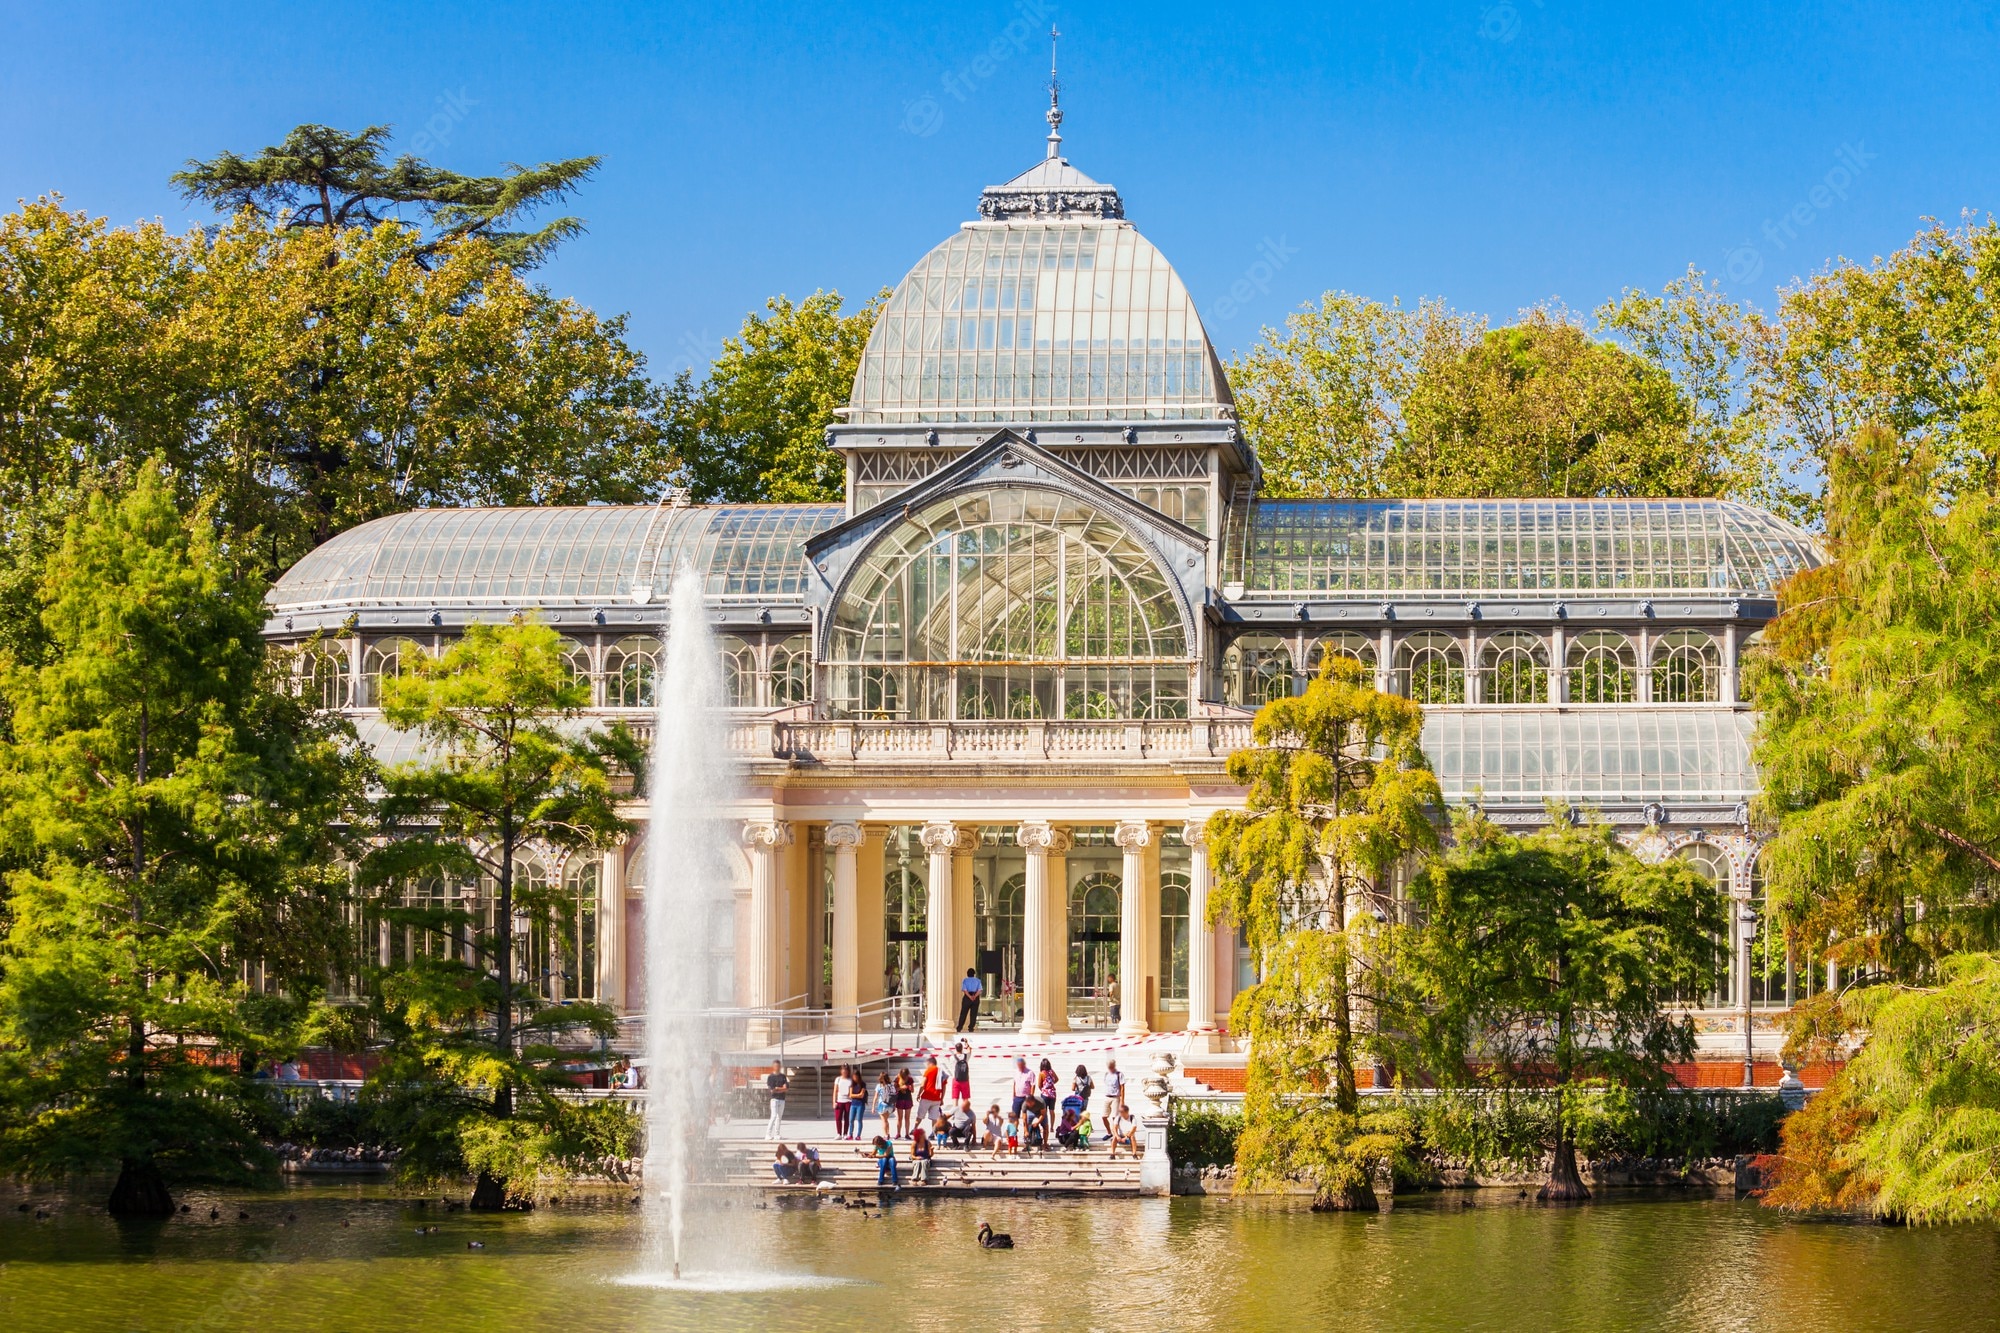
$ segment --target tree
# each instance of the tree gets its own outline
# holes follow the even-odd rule
[[[852,394],[856,373],[876,316],[890,293],[885,290],[853,314],[842,315],[843,298],[835,292],[818,292],[796,304],[781,295],[766,302],[767,314],[747,316],[739,337],[724,340],[722,351],[698,387],[685,375],[676,390],[682,420],[687,423],[686,476],[694,497],[699,501],[829,503],[845,498],[843,459],[825,445],[825,431]]]
[[[0,219],[0,508],[64,507],[86,482],[161,456],[256,560],[252,571],[273,578],[330,535],[377,516],[423,505],[628,503],[655,497],[672,473],[664,400],[624,337],[624,326],[526,284],[479,238],[429,244],[407,227],[273,230],[241,216],[214,235],[174,235],[155,223],[116,229],[42,199]]]
[[[1261,960],[1263,981],[1241,993],[1232,1009],[1232,1030],[1248,1030],[1251,1046],[1239,1163],[1247,1183],[1299,1176],[1312,1182],[1317,1206],[1338,1209],[1373,1208],[1372,1168],[1391,1155],[1395,1128],[1361,1112],[1354,1060],[1375,1043],[1362,1021],[1389,991],[1374,944],[1379,917],[1389,911],[1386,874],[1398,860],[1436,845],[1428,812],[1440,802],[1439,787],[1419,748],[1422,710],[1410,700],[1375,691],[1352,659],[1331,653],[1304,694],[1264,704],[1253,721],[1253,748],[1229,756],[1228,775],[1246,791],[1243,811],[1218,811],[1206,825],[1215,877],[1211,913],[1244,930],[1253,955]]]
[[[204,504],[186,512],[165,470],[148,465],[123,496],[96,491],[69,521],[41,585],[47,659],[40,666],[8,662],[2,683],[14,733],[0,748],[0,847],[11,866],[0,972],[0,1164],[17,1173],[54,1176],[116,1167],[109,1208],[119,1216],[166,1216],[173,1181],[245,1181],[274,1165],[256,1138],[259,1095],[242,1067],[258,1050],[285,1042],[285,1005],[265,1002],[244,980],[253,963],[267,985],[305,998],[322,985],[341,942],[337,829],[359,790],[359,767],[338,728],[277,687],[262,640],[262,584],[241,574]]]
[[[278,146],[269,146],[247,159],[227,150],[209,161],[192,160],[171,178],[187,199],[214,203],[232,215],[246,210],[267,226],[318,228],[330,233],[349,228],[369,229],[413,206],[435,231],[412,251],[421,261],[467,238],[488,241],[500,263],[514,269],[530,268],[544,260],[557,244],[582,232],[584,223],[575,217],[561,217],[532,232],[508,227],[543,205],[561,201],[593,174],[602,159],[592,155],[525,167],[513,164],[502,176],[473,177],[438,168],[408,154],[386,163],[381,155],[392,131],[385,125],[369,126],[356,135],[313,123],[295,127]]]
[[[1711,883],[1683,860],[1646,864],[1620,845],[1607,825],[1572,825],[1567,810],[1553,809],[1549,826],[1524,838],[1504,833],[1476,812],[1457,821],[1453,847],[1412,881],[1413,924],[1403,931],[1398,950],[1409,991],[1411,1044],[1426,1068],[1447,1084],[1551,1089],[1557,1093],[1548,1178],[1538,1197],[1560,1201],[1588,1198],[1576,1160],[1576,1135],[1587,1083],[1602,1079],[1627,1088],[1662,1088],[1669,1063],[1694,1057],[1692,1018],[1672,1010],[1673,1002],[1706,993],[1712,986],[1726,924],[1721,897]]]
[[[1989,491],[1946,492],[1960,474],[1878,429],[1831,452],[1826,538],[1831,564],[1799,574],[1780,590],[1780,614],[1746,664],[1746,685],[1761,714],[1753,753],[1764,782],[1756,813],[1774,829],[1762,859],[1773,914],[1800,955],[1828,958],[1850,975],[1923,981],[1946,954],[2000,946],[2000,912],[1991,889],[2000,879],[2000,714],[2000,595],[1992,576],[2000,564],[2000,509]]]
[[[545,1100],[557,1051],[521,1041],[566,1026],[615,1031],[615,1015],[599,1006],[544,1006],[536,992],[522,987],[515,950],[517,912],[546,927],[557,907],[551,896],[516,893],[516,872],[521,850],[531,844],[570,849],[600,846],[628,828],[617,813],[614,768],[637,774],[642,764],[628,732],[584,730],[576,723],[590,692],[565,661],[560,635],[530,618],[501,625],[473,624],[438,657],[418,653],[404,674],[383,681],[383,716],[393,727],[414,733],[427,753],[386,771],[380,812],[383,843],[367,858],[363,878],[369,885],[390,886],[421,876],[491,881],[495,899],[492,932],[472,942],[481,963],[469,967],[455,948],[450,959],[419,959],[382,983],[382,1000],[399,1035],[384,1086],[416,1085],[426,1072],[448,1101],[467,1085],[492,1090],[491,1117],[450,1119],[449,1140],[491,1142],[515,1131],[480,1126],[485,1119],[509,1121],[519,1089]],[[390,921],[461,934],[474,924],[462,909],[388,908]],[[498,1209],[507,1199],[507,1183],[487,1161],[472,1206]],[[479,1030],[490,1013],[491,1036]]]

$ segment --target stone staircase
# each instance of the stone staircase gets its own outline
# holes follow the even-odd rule
[[[1113,1160],[1102,1143],[1086,1151],[1028,1151],[996,1157],[988,1151],[938,1148],[933,1164],[934,1184],[923,1186],[912,1183],[908,1141],[896,1144],[904,1196],[960,1194],[1038,1194],[1141,1195],[1140,1160],[1123,1155]],[[874,1193],[878,1170],[872,1154],[872,1134],[858,1141],[816,1136],[803,1137],[822,1155],[821,1194]],[[775,1145],[761,1139],[715,1139],[720,1172],[708,1183],[773,1191],[814,1192],[813,1186],[786,1186],[775,1179],[771,1166]],[[800,1137],[786,1139],[795,1149]]]

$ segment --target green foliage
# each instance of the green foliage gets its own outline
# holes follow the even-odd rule
[[[583,231],[581,219],[561,217],[534,231],[509,230],[509,225],[543,205],[562,200],[593,174],[601,159],[586,156],[529,167],[513,166],[502,176],[475,177],[437,168],[407,153],[388,163],[381,156],[390,134],[389,126],[370,126],[356,135],[312,123],[295,127],[280,145],[266,147],[248,160],[228,150],[209,161],[192,160],[171,178],[187,199],[214,203],[232,215],[245,210],[267,225],[334,230],[350,227],[370,228],[414,206],[437,230],[416,252],[423,257],[475,237],[489,243],[500,262],[512,268],[529,268],[545,259],[557,244]]]
[[[698,387],[685,375],[675,390],[687,479],[694,498],[703,501],[818,503],[842,501],[846,493],[843,459],[825,445],[825,431],[850,397],[863,349],[888,293],[886,289],[853,314],[843,314],[840,294],[819,291],[797,304],[781,295],[766,302],[767,314],[747,316],[740,335],[724,341],[722,351]]]
[[[1905,449],[1884,432],[1871,431],[1832,452],[1827,515],[1831,565],[1796,576],[1781,592],[1781,614],[1746,667],[1746,682],[1762,714],[1754,754],[1765,785],[1756,810],[1776,828],[1762,858],[1773,910],[1798,955],[1830,957],[1846,971],[1921,981],[1951,952],[2000,945],[2000,911],[1992,889],[2000,872],[2000,623],[2000,509],[1987,491],[1946,494],[1951,476],[1923,448]]]
[[[1244,1117],[1240,1111],[1228,1111],[1176,1101],[1172,1105],[1167,1141],[1169,1159],[1177,1166],[1213,1167],[1232,1164],[1236,1159],[1238,1141],[1244,1125]]]
[[[1374,1201],[1367,1184],[1374,1169],[1400,1159],[1405,1139],[1403,1120],[1360,1107],[1353,1063],[1376,1039],[1356,1021],[1361,1006],[1378,1006],[1389,987],[1375,940],[1384,870],[1398,859],[1435,846],[1428,812],[1441,798],[1420,749],[1421,710],[1408,700],[1374,691],[1352,660],[1331,653],[1303,695],[1266,703],[1252,723],[1255,748],[1230,755],[1229,776],[1246,789],[1245,810],[1217,812],[1206,825],[1214,874],[1211,914],[1243,929],[1265,978],[1232,1006],[1232,1030],[1250,1034],[1244,1130],[1238,1144],[1239,1179],[1248,1187],[1285,1178],[1307,1181],[1325,1206],[1368,1207]]]
[[[1268,492],[1275,495],[1515,496],[1707,495],[1729,484],[1731,459],[1721,442],[1695,427],[1694,407],[1666,370],[1611,343],[1594,340],[1571,318],[1557,311],[1530,310],[1518,325],[1495,330],[1431,301],[1411,310],[1329,292],[1231,364],[1231,379],[1245,427],[1258,450]]]
[[[1682,1161],[1770,1152],[1777,1147],[1784,1106],[1775,1093],[1689,1092],[1598,1083],[1558,1089],[1443,1090],[1435,1094],[1406,1096],[1402,1101],[1416,1118],[1422,1153],[1436,1165],[1463,1164],[1476,1173],[1496,1168],[1533,1169],[1542,1164],[1566,1120],[1581,1155],[1596,1160],[1627,1158]]]
[[[623,326],[523,282],[486,239],[427,240],[407,226],[274,229],[244,213],[215,233],[172,234],[156,222],[116,229],[45,198],[0,218],[0,507],[12,533],[74,506],[78,489],[108,477],[130,478],[152,456],[169,463],[186,497],[202,496],[254,575],[274,577],[332,534],[376,516],[427,505],[574,503],[642,500],[656,494],[671,472],[664,398],[625,339]],[[32,550],[10,542],[5,561],[33,582]]]
[[[94,493],[69,520],[42,582],[43,662],[8,664],[1,679],[14,734],[0,749],[0,853],[8,862],[4,967],[0,969],[0,1165],[20,1173],[51,1176],[112,1166],[148,1178],[240,1180],[269,1165],[257,1143],[255,1095],[240,1070],[262,1049],[283,1045],[297,1006],[264,1002],[244,986],[241,961],[259,959],[269,982],[312,994],[341,948],[339,830],[358,797],[362,773],[339,727],[280,690],[261,638],[263,585],[244,576],[218,538],[207,506],[184,514],[170,476],[149,464],[124,496]]]
[[[1877,986],[1843,996],[1848,1026],[1867,1029],[1867,1038],[1840,1076],[1785,1128],[1784,1147],[1766,1203],[1794,1210],[1863,1208],[1921,1224],[1992,1220],[2000,1216],[2000,1035],[2000,956],[1966,953],[1941,964],[1936,987]]]

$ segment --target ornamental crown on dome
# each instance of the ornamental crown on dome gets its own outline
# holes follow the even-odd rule
[[[1115,187],[1097,182],[1071,166],[1067,159],[1057,157],[1044,160],[1004,184],[985,188],[979,202],[979,216],[986,221],[1041,220],[1069,218],[1124,219],[1123,203]]]

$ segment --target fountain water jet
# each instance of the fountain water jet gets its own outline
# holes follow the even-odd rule
[[[735,785],[723,727],[723,686],[717,645],[704,606],[704,579],[684,564],[673,580],[664,670],[655,679],[657,710],[649,780],[650,800],[644,921],[646,1139],[642,1183],[653,1270],[680,1278],[693,1153],[705,1143],[710,1118],[708,1073],[715,1049],[702,1013],[712,1002],[708,943],[718,887],[728,884],[729,827],[722,810]]]

